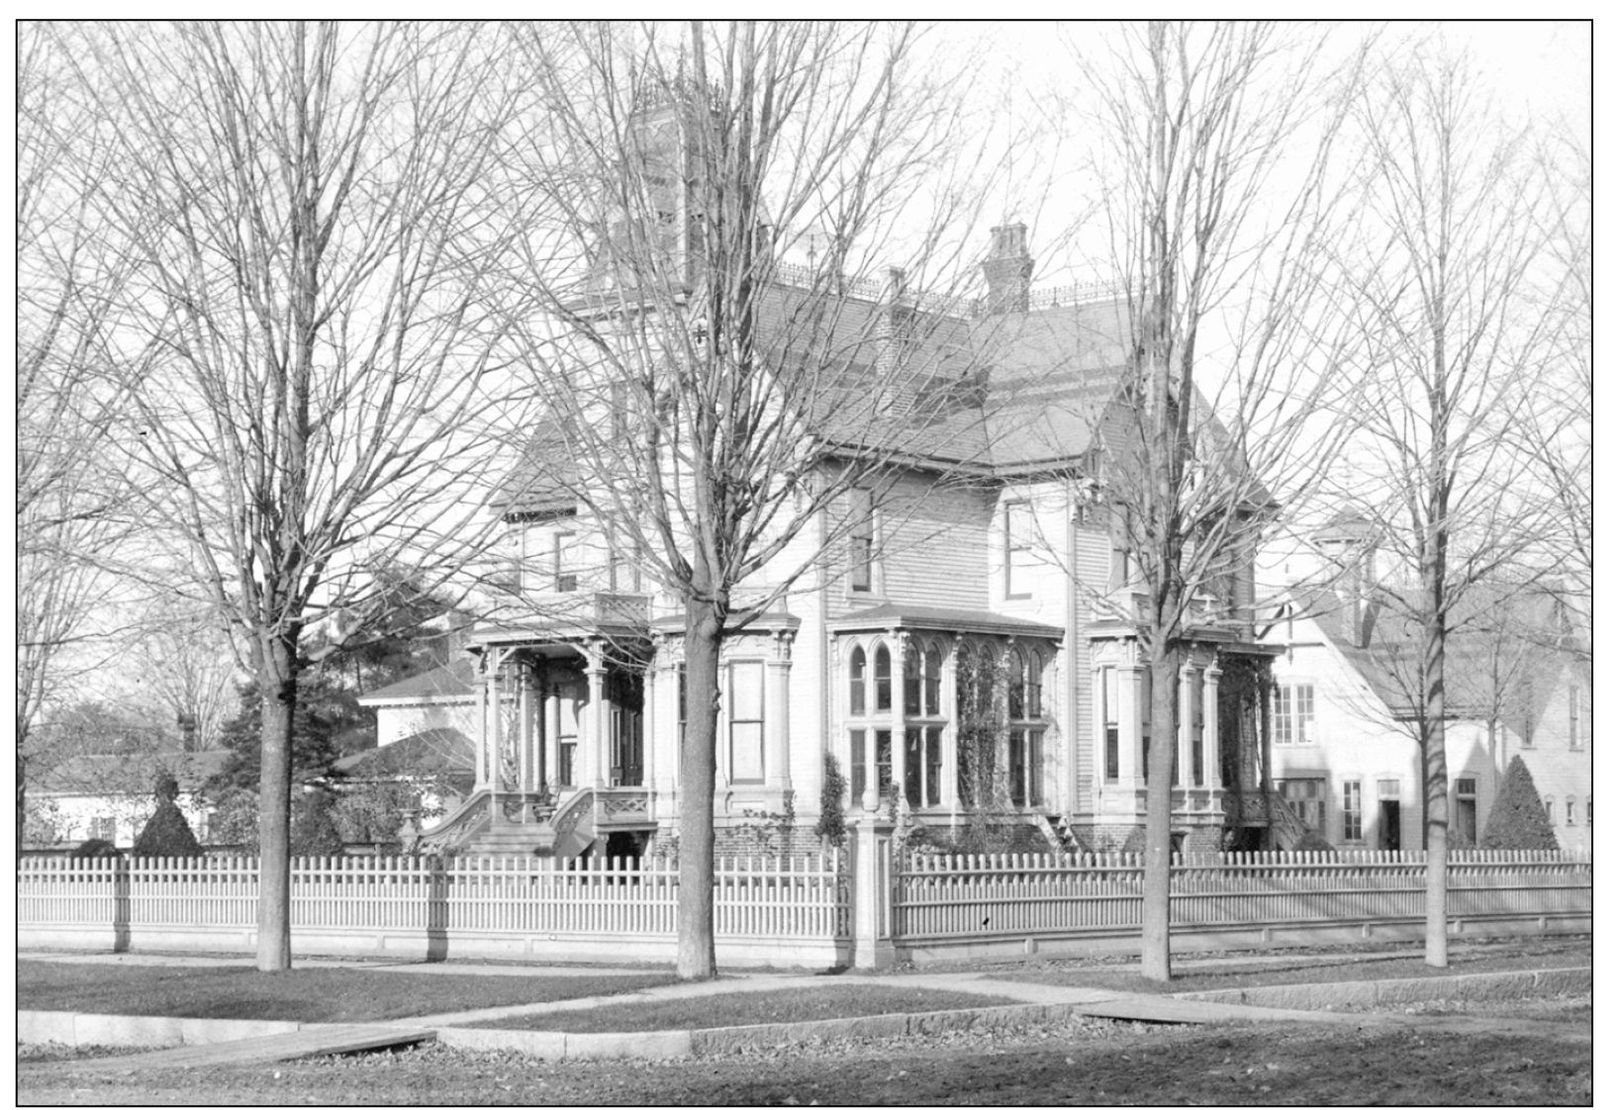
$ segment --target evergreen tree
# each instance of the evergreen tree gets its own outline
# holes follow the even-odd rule
[[[1530,772],[1519,755],[1512,759],[1499,788],[1479,843],[1482,849],[1558,849],[1559,845]]]
[[[333,817],[334,800],[331,794],[321,789],[312,789],[299,794],[294,804],[291,821],[290,854],[294,857],[317,857],[340,856],[344,850],[343,841]]]
[[[158,774],[154,792],[158,806],[134,842],[132,855],[143,858],[160,858],[202,855],[202,850],[192,830],[177,805],[178,785],[172,773],[164,771]]]

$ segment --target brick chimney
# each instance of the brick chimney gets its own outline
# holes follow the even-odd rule
[[[1023,312],[1029,309],[1030,280],[1034,264],[1026,246],[1026,225],[1018,223],[992,228],[992,249],[982,265],[988,286],[987,312]]]

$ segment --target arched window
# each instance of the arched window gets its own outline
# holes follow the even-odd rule
[[[1008,676],[1008,712],[1010,720],[1024,720],[1027,715],[1025,711],[1026,682],[1025,677],[1026,661],[1023,653],[1016,649],[1009,653]]]
[[[874,712],[886,712],[892,708],[891,658],[888,647],[882,644],[876,650],[874,656],[874,685],[875,689]]]
[[[863,647],[857,646],[853,651],[850,660],[849,713],[853,716],[863,716],[866,712],[866,655]]]
[[[922,679],[922,665],[916,645],[909,642],[905,652],[903,680],[903,700],[904,712],[908,717],[921,715],[923,702]]]
[[[941,679],[941,653],[936,645],[931,644],[926,653],[924,663],[924,713],[928,716],[939,716],[941,712],[940,687]]]

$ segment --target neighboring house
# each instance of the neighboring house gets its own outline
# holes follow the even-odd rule
[[[130,848],[156,807],[154,788],[159,775],[166,771],[174,775],[180,790],[176,803],[200,843],[208,843],[211,808],[199,795],[204,783],[223,768],[231,753],[221,750],[194,752],[151,752],[75,756],[45,773],[29,784],[28,799],[33,839],[28,848],[69,845],[92,839],[106,840],[125,850]]]
[[[1422,849],[1423,790],[1416,726],[1416,630],[1370,586],[1373,552],[1362,551],[1359,569],[1329,582],[1332,568],[1344,565],[1340,546],[1355,539],[1356,521],[1343,519],[1318,534],[1329,563],[1321,585],[1298,589],[1264,632],[1263,640],[1285,650],[1272,669],[1277,684],[1270,715],[1270,776],[1278,794],[1304,822],[1337,848]],[[1533,775],[1562,848],[1592,848],[1591,674],[1584,652],[1574,650],[1559,607],[1549,596],[1485,586],[1477,588],[1447,641],[1445,727],[1450,826],[1455,843],[1474,844],[1484,827],[1509,760],[1519,754]]]

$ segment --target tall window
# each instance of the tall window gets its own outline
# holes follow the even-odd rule
[[[1343,839],[1349,841],[1362,840],[1363,832],[1361,781],[1345,781],[1343,785]]]
[[[1196,788],[1204,785],[1205,721],[1204,692],[1204,672],[1196,668],[1192,673],[1190,683],[1190,702],[1191,758],[1192,762],[1191,781]]]
[[[869,592],[872,588],[873,547],[874,541],[873,495],[870,489],[852,489],[850,493],[852,528],[849,540],[849,586],[852,591]]]
[[[1272,742],[1278,745],[1314,743],[1314,687],[1310,684],[1280,684],[1274,687],[1272,710]]]
[[[941,728],[937,726],[909,726],[905,732],[904,771],[906,799],[911,807],[936,806],[940,805]]]
[[[1102,713],[1105,747],[1105,781],[1118,782],[1120,775],[1119,709],[1117,683],[1117,668],[1106,667],[1101,670]]]
[[[861,728],[849,730],[850,750],[850,779],[851,799],[853,803],[859,801],[866,789],[867,768],[866,759],[866,730]]]
[[[1020,500],[1007,502],[1004,507],[1003,536],[1005,579],[1005,597],[1009,599],[1031,597],[1033,571],[1034,517],[1030,501]]]
[[[866,716],[866,654],[862,647],[856,646],[853,651],[850,659],[849,680],[849,713],[853,716]]]
[[[578,581],[574,566],[574,534],[559,532],[554,534],[552,555],[554,587],[556,592],[572,592],[577,589]]]
[[[1571,826],[1576,825],[1576,801],[1575,796],[1568,796],[1566,800],[1566,825]]]
[[[941,703],[940,692],[942,657],[938,647],[931,645],[926,651],[924,665],[924,714],[932,717],[941,715]]]
[[[1010,800],[1016,806],[1037,806],[1041,804],[1042,754],[1043,731],[1042,710],[1041,655],[1015,652],[1012,657],[1009,678],[1009,716],[1008,765]]]
[[[1476,782],[1475,777],[1462,777],[1455,780],[1455,831],[1466,846],[1474,847],[1476,843],[1476,807],[1477,803]]]
[[[763,721],[763,706],[764,664],[759,662],[734,662],[729,665],[729,723],[731,770],[731,781],[738,783],[764,782],[763,759],[764,740]]]
[[[679,748],[684,747],[687,721],[687,678],[685,664],[679,664],[677,668],[678,693],[677,706],[678,741]]]
[[[889,649],[886,645],[880,644],[874,654],[874,713],[889,712],[892,708],[892,690],[891,657]]]

